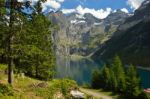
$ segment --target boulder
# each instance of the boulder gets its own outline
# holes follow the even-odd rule
[[[77,90],[72,90],[71,92],[70,90],[71,97],[74,99],[85,99],[85,94]]]

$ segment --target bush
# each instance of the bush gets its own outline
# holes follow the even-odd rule
[[[8,85],[0,84],[0,96],[4,95],[5,96],[12,96],[13,94],[13,90],[12,86]]]
[[[150,99],[150,95],[144,92],[143,92],[139,95],[139,99]]]
[[[53,80],[50,85],[45,88],[36,87],[34,90],[37,96],[40,96],[44,98],[45,99],[55,99],[54,96],[58,94],[58,93],[65,97],[65,99],[71,99],[67,97],[70,97],[70,90],[78,88],[77,87],[77,85],[75,81],[67,79],[61,79],[59,80]]]
[[[94,72],[93,70],[92,77],[92,85],[91,83],[92,88],[97,89],[101,87],[101,81],[100,76],[101,78],[100,74],[100,70],[95,70]]]
[[[56,80],[54,81],[54,85],[57,89],[58,87],[58,90],[62,92],[62,94],[66,96],[69,92],[71,89],[76,89],[77,87],[77,85],[75,81],[67,79],[63,79],[61,80]]]
[[[0,64],[0,70],[6,70],[7,69],[7,65],[3,64]]]

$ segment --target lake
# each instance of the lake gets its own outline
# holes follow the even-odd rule
[[[92,72],[96,69],[98,69],[102,67],[102,63],[97,63],[93,61],[90,59],[72,59],[59,57],[58,59],[57,57],[57,66],[56,71],[57,69],[57,75],[56,73],[57,78],[62,78],[67,77],[75,80],[80,85],[86,84],[90,84],[91,82]],[[145,88],[150,88],[150,71],[148,70],[138,69],[138,71],[142,81],[142,87]]]

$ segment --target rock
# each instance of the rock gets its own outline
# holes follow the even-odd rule
[[[75,54],[86,56],[95,51],[95,48],[99,48],[99,45],[102,41],[102,43],[107,39],[109,39],[118,26],[123,23],[125,19],[129,17],[130,16],[126,13],[121,11],[122,10],[117,10],[116,12],[112,12],[109,16],[104,19],[99,19],[93,16],[92,14],[88,13],[87,13],[82,16],[80,14],[76,13],[72,13],[68,15],[65,14],[60,11],[56,12],[52,12],[47,15],[47,16],[51,21],[52,23],[57,25],[60,28],[56,30],[52,33],[52,34],[54,46],[54,49],[56,53],[56,55],[61,56],[59,55],[65,56],[69,56]]]
[[[36,88],[37,84],[35,83],[33,83],[28,86],[31,88]]]
[[[37,83],[34,83],[30,85],[29,86],[29,87],[34,88],[47,88],[48,87],[48,83],[46,82],[41,82]]]
[[[73,99],[85,99],[85,94],[77,90],[73,90],[71,91],[70,92],[70,93]]]
[[[38,84],[37,83],[37,87],[43,88],[47,88],[48,87],[48,83],[44,82],[42,82]]]
[[[25,78],[25,74],[23,72],[22,74],[21,72],[20,77],[24,79]]]

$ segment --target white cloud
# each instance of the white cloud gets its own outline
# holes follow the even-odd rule
[[[105,18],[111,13],[112,9],[110,8],[106,8],[106,10],[102,9],[98,10],[87,8],[83,8],[80,4],[76,9],[78,13],[82,15],[86,13],[90,13],[91,14],[97,18],[101,19]]]
[[[139,8],[139,7],[144,0],[128,0],[127,3],[131,8],[135,10],[135,9]]]
[[[69,14],[77,11],[74,9],[62,9],[62,12],[65,14]]]
[[[46,0],[46,2],[42,3],[42,7],[43,7],[42,11],[48,10],[51,9],[51,8],[56,10],[60,8],[61,7],[61,3],[62,3],[66,0]],[[38,1],[40,0],[31,0],[33,4]],[[27,0],[25,0],[18,0],[16,1],[23,2]]]
[[[106,8],[106,10],[102,9],[97,10],[88,8],[84,8],[80,5],[75,9],[63,9],[62,12],[66,14],[74,12],[80,13],[78,14],[83,15],[86,13],[89,13],[96,17],[96,18],[103,19],[107,17],[112,11],[112,9],[110,8]]]
[[[49,7],[53,8],[54,9],[59,9],[61,6],[62,5],[58,2],[54,0],[47,0],[46,2],[42,3],[43,11],[44,11]]]
[[[129,12],[126,8],[123,8],[120,10],[126,13],[130,13]]]

